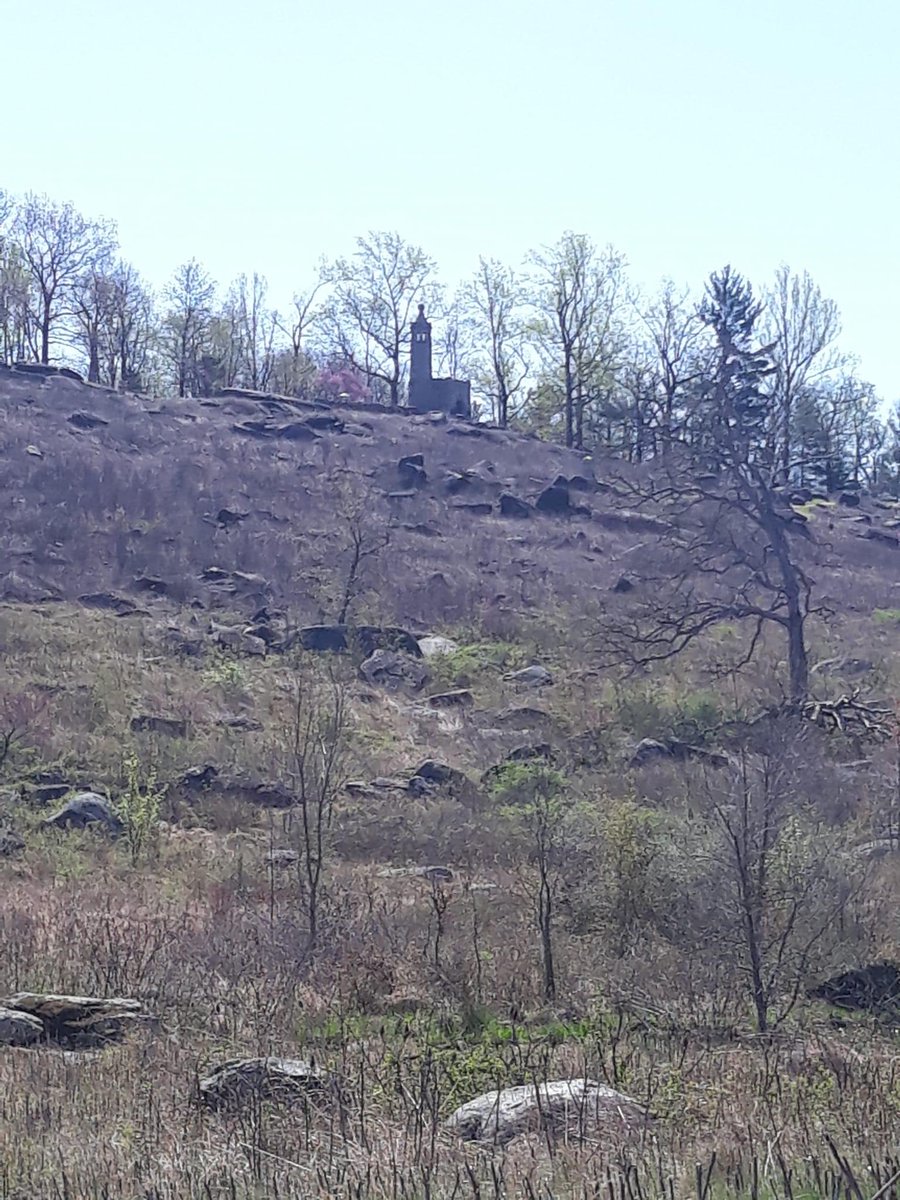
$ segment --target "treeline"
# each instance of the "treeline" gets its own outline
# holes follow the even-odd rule
[[[93,382],[127,390],[200,395],[235,385],[299,396],[346,397],[399,406],[405,399],[409,326],[420,301],[435,319],[435,373],[471,379],[478,408],[501,425],[512,424],[587,450],[600,448],[638,462],[665,453],[675,443],[698,447],[707,441],[717,369],[718,343],[697,294],[666,281],[655,296],[642,294],[629,283],[624,255],[571,231],[515,267],[482,257],[470,279],[452,293],[440,281],[434,259],[393,232],[374,232],[358,239],[350,256],[320,262],[316,279],[285,308],[274,307],[264,275],[242,275],[221,289],[197,260],[180,265],[158,294],[121,255],[113,222],[86,218],[72,206],[30,194],[20,199],[0,194],[0,359],[71,362]],[[756,453],[784,480],[832,490],[854,484],[900,494],[900,404],[889,414],[873,386],[858,375],[854,359],[841,347],[839,310],[807,274],[783,266],[758,294],[753,324],[760,338],[766,410],[758,424]]]

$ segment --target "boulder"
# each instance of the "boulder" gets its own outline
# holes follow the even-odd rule
[[[427,484],[427,473],[424,467],[424,455],[419,453],[402,457],[397,464],[397,473],[401,486],[405,488],[419,488]]]
[[[19,993],[0,1001],[0,1008],[26,1014],[40,1023],[42,1038],[51,1041],[93,1045],[118,1039],[138,1021],[148,1019],[139,1001],[127,998],[89,997],[48,993]]]
[[[421,654],[426,660],[455,653],[460,649],[459,643],[447,637],[440,635],[429,635],[418,640],[418,646]]]
[[[503,728],[521,732],[543,727],[552,724],[553,717],[543,710],[527,706],[513,706],[497,714],[493,719],[494,724]]]
[[[208,763],[190,768],[184,773],[179,782],[179,786],[186,790],[193,791],[200,791],[210,786],[218,777],[219,771],[215,765]]]
[[[61,783],[43,783],[36,786],[29,794],[29,801],[38,806],[43,806],[60,800],[74,790],[71,784],[67,782]]]
[[[435,708],[466,707],[474,706],[474,697],[469,689],[453,689],[455,690],[429,696],[427,702],[430,707]]]
[[[318,625],[302,628],[299,632],[300,644],[304,650],[320,653],[341,653],[346,652],[348,646],[347,639],[347,627],[343,625]]]
[[[306,650],[323,653],[343,653],[352,647],[359,650],[364,657],[368,657],[378,649],[396,650],[415,658],[422,656],[417,640],[407,631],[397,627],[355,626],[337,624],[310,626],[299,630],[300,645]]]
[[[547,514],[568,514],[571,510],[571,504],[568,486],[559,483],[555,483],[542,490],[535,503],[535,507],[539,512]]]
[[[807,993],[809,998],[823,1000],[835,1006],[850,1010],[874,1011],[878,1012],[897,1011],[900,1006],[900,967],[892,962],[887,961],[871,964],[839,974],[809,989]]]
[[[459,502],[455,503],[450,506],[453,511],[462,513],[466,513],[473,516],[488,516],[492,514],[493,510],[492,503],[486,502],[470,501],[472,502]]]
[[[308,441],[317,441],[322,436],[305,421],[291,421],[275,425],[272,431],[273,436],[285,440]]]
[[[166,595],[169,591],[169,584],[164,580],[158,577],[146,576],[139,576],[134,579],[133,585],[137,590],[147,592],[156,595]]]
[[[26,1012],[0,1006],[0,1045],[13,1046],[27,1046],[44,1039],[44,1026],[42,1021]]]
[[[199,1080],[198,1087],[201,1102],[213,1109],[237,1109],[249,1102],[269,1101],[285,1104],[294,1103],[315,1095],[321,1096],[328,1086],[329,1076],[309,1061],[274,1057],[227,1061]]]
[[[488,1142],[503,1145],[524,1134],[541,1132],[570,1142],[585,1138],[594,1142],[604,1133],[622,1135],[645,1124],[649,1118],[647,1110],[632,1098],[598,1082],[587,1079],[573,1079],[517,1086],[486,1093],[459,1107],[446,1122],[446,1127],[466,1141]]]
[[[531,505],[517,497],[511,493],[506,492],[501,494],[499,499],[500,515],[507,517],[518,519],[525,519],[531,516],[532,509]]]
[[[249,512],[236,510],[225,507],[221,507],[215,515],[215,520],[218,525],[224,528],[235,527],[248,518]]]
[[[452,870],[446,866],[434,865],[430,865],[418,869],[418,875],[426,880],[433,885],[440,885],[452,882],[454,878]]]
[[[538,664],[533,664],[509,673],[504,676],[506,680],[514,683],[531,687],[539,687],[551,685],[553,681],[553,675],[548,669]]]
[[[83,411],[79,411],[70,415],[68,419],[69,423],[76,429],[88,431],[102,428],[109,425],[109,421],[102,417],[96,414]]]
[[[471,787],[470,783],[466,775],[460,770],[443,763],[433,760],[426,760],[414,773],[410,780],[421,780],[428,784],[440,787],[448,787],[456,789],[467,789]]]
[[[120,614],[134,611],[136,606],[132,601],[111,592],[97,592],[84,594],[78,597],[79,603],[86,607],[110,611]]]
[[[675,738],[669,738],[664,741],[648,738],[639,741],[632,754],[628,763],[631,768],[641,767],[654,760],[665,759],[683,762],[689,760],[699,761],[709,766],[717,768],[728,766],[729,762],[728,756],[720,752],[687,743]]]
[[[627,575],[621,575],[611,589],[615,594],[627,594],[634,590],[635,586],[634,582]]]
[[[64,829],[74,828],[81,829],[94,825],[102,827],[114,835],[121,833],[124,827],[123,823],[105,798],[94,792],[83,792],[72,797],[59,810],[45,821],[43,825]]]
[[[417,692],[429,681],[430,673],[420,660],[398,652],[380,649],[375,651],[361,663],[359,670],[362,678],[370,684],[392,690],[407,688]]]
[[[133,717],[130,722],[130,728],[132,732],[143,733],[154,733],[170,737],[185,738],[188,733],[188,722],[182,718],[175,718],[152,714],[140,714]]]
[[[858,492],[845,492],[840,493],[837,498],[837,503],[842,506],[847,507],[859,507],[861,498]]]

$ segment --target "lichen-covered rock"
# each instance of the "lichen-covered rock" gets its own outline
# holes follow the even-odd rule
[[[45,825],[63,829],[73,828],[82,829],[92,825],[101,827],[115,835],[121,833],[124,827],[122,821],[105,798],[94,792],[85,792],[76,795],[66,802],[61,809],[46,820]]]
[[[248,1101],[261,1099],[284,1103],[291,1103],[314,1094],[320,1094],[328,1087],[329,1075],[308,1061],[275,1057],[265,1057],[229,1061],[220,1065],[199,1081],[199,1094],[203,1103],[214,1109],[239,1108]]]
[[[521,1135],[541,1131],[572,1141],[584,1136],[595,1139],[606,1131],[620,1135],[645,1123],[649,1118],[647,1110],[635,1100],[620,1092],[590,1079],[573,1079],[512,1087],[483,1094],[458,1108],[447,1121],[447,1128],[465,1140],[505,1144]]]

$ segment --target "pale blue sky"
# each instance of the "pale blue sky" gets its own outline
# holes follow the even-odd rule
[[[900,395],[895,293],[900,259],[897,207],[900,178],[899,0],[519,0],[459,0],[437,3],[343,0],[0,0],[5,106],[0,187],[42,191],[118,221],[124,252],[157,284],[181,261],[195,254],[222,283],[243,270],[265,272],[278,302],[310,278],[318,256],[351,250],[353,237],[370,229],[396,229],[434,254],[450,283],[469,273],[481,252],[516,263],[525,251],[571,228],[624,251],[636,282],[653,286],[664,274],[696,286],[726,260],[761,284],[781,261],[808,270],[843,309],[845,347],[861,356],[861,370],[890,398]]]

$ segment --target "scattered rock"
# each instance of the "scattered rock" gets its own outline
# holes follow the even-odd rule
[[[418,640],[418,644],[421,655],[426,659],[449,655],[457,652],[460,648],[459,644],[452,639],[441,635],[429,635]]]
[[[474,516],[488,516],[492,514],[493,510],[492,504],[488,502],[468,501],[470,502],[456,502],[450,506],[453,511],[464,513]]]
[[[211,1109],[236,1109],[249,1102],[264,1100],[287,1104],[324,1093],[329,1083],[329,1076],[306,1060],[268,1057],[226,1061],[198,1082],[200,1100]]]
[[[79,602],[86,607],[116,612],[120,614],[134,611],[137,606],[130,600],[111,592],[97,592],[82,595],[78,597]]]
[[[613,586],[611,590],[617,594],[625,594],[634,590],[635,586],[634,582],[627,575],[622,575]]]
[[[240,511],[223,507],[216,513],[215,520],[218,525],[224,528],[230,528],[236,526],[246,519],[250,514],[246,511]]]
[[[33,444],[26,445],[26,454],[33,457],[40,459],[44,457],[43,452],[40,448]]]
[[[424,467],[424,456],[420,453],[402,457],[397,464],[397,472],[401,487],[414,489],[423,487],[427,482],[427,473]]]
[[[72,785],[66,781],[61,783],[44,783],[37,786],[31,791],[28,798],[34,805],[43,806],[60,800],[73,790]]]
[[[104,427],[109,425],[109,421],[99,415],[83,411],[79,411],[70,415],[68,419],[69,423],[74,427],[81,430],[92,430]]]
[[[870,540],[896,548],[900,547],[900,537],[896,534],[873,527],[867,529],[862,536]]]
[[[322,436],[305,421],[292,421],[275,425],[271,435],[283,440],[310,441],[317,441]]]
[[[470,788],[471,784],[466,775],[460,770],[443,763],[433,760],[427,760],[413,773],[412,780],[421,780],[428,784],[440,787],[449,787],[457,790]]]
[[[549,486],[542,491],[535,502],[535,506],[538,511],[547,514],[568,514],[572,508],[568,486],[556,483]]]
[[[490,1142],[503,1145],[523,1134],[541,1132],[571,1142],[585,1137],[595,1140],[600,1132],[621,1134],[645,1124],[649,1117],[647,1110],[631,1097],[592,1080],[574,1079],[548,1082],[538,1085],[523,1085],[486,1093],[459,1107],[447,1121],[447,1127],[466,1141]]]
[[[508,681],[532,687],[550,686],[553,682],[553,674],[546,668],[537,664],[533,664],[507,674],[503,677]]]
[[[133,717],[130,722],[131,732],[160,734],[166,736],[180,738],[186,738],[188,734],[188,722],[184,719],[148,714],[141,714]]]
[[[526,706],[513,706],[496,715],[493,719],[494,723],[499,726],[521,732],[550,725],[552,721],[552,716],[543,710]]]
[[[202,765],[189,768],[180,779],[179,785],[186,790],[199,791],[211,785],[219,777],[219,770],[215,765],[208,763]]]
[[[390,690],[409,688],[414,691],[420,690],[429,680],[430,673],[420,660],[398,652],[378,649],[362,662],[359,669],[361,677],[367,682]]]
[[[512,749],[506,757],[506,761],[515,763],[539,760],[550,760],[553,756],[553,749],[549,743],[534,743],[520,746]]]
[[[299,632],[300,645],[305,649],[314,652],[343,653],[352,647],[358,649],[366,658],[379,649],[394,650],[414,657],[421,657],[418,641],[407,631],[397,627],[330,625],[319,625],[302,628]]]
[[[678,761],[696,760],[716,768],[728,766],[729,762],[727,755],[672,738],[661,741],[650,738],[646,738],[641,740],[635,748],[629,761],[629,767],[638,768],[654,760],[667,759]]]
[[[463,688],[429,696],[427,702],[430,707],[435,708],[462,707],[470,707],[474,705],[474,697],[470,690]]]
[[[151,593],[157,595],[166,595],[170,590],[169,585],[166,581],[158,577],[146,576],[139,576],[133,580],[133,585],[137,590]]]
[[[500,513],[503,516],[519,519],[524,519],[530,517],[532,510],[531,505],[510,493],[506,492],[501,494],[499,499]]]
[[[418,874],[430,883],[434,885],[438,885],[452,882],[454,878],[452,870],[446,866],[430,865],[418,869]]]
[[[19,993],[0,1001],[0,1009],[23,1014],[38,1022],[40,1029],[39,1040],[78,1046],[95,1045],[120,1039],[126,1031],[140,1021],[150,1019],[143,1012],[141,1003],[135,999],[91,997],[45,993]]]
[[[887,961],[868,965],[839,974],[809,989],[807,993],[809,998],[824,1000],[836,1006],[850,1010],[883,1011],[896,1010],[900,1004],[900,968],[897,964]]]
[[[82,829],[90,825],[98,825],[115,835],[121,833],[124,827],[123,823],[105,798],[94,792],[84,792],[74,796],[56,813],[45,820],[44,825],[64,829],[74,828]]]

